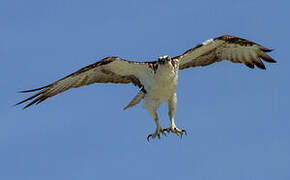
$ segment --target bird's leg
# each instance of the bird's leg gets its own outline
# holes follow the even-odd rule
[[[156,124],[156,128],[155,133],[151,134],[147,136],[147,140],[149,141],[150,137],[153,139],[155,139],[157,136],[160,140],[160,133],[164,134],[165,136],[165,131],[163,130],[162,129],[159,122],[158,116],[155,110],[152,114]]]
[[[172,125],[168,128],[162,130],[167,132],[167,133],[171,132],[177,134],[175,135],[182,136],[184,134],[186,134],[186,131],[185,130],[181,130],[176,127],[174,120],[175,113],[176,109],[176,105],[177,101],[176,93],[169,99],[168,104],[168,111],[169,109],[168,113],[170,120],[171,124]]]

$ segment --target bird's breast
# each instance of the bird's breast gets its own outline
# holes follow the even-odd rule
[[[152,85],[149,91],[149,95],[150,94],[152,99],[155,100],[162,102],[168,101],[168,100],[176,91],[177,82],[178,78],[178,71],[176,71],[173,69],[167,69],[169,70],[163,69],[159,69],[155,75],[154,76],[152,81]]]

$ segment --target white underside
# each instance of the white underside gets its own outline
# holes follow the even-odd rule
[[[150,77],[152,78],[148,78],[146,83],[145,81],[143,85],[147,92],[144,98],[144,103],[143,108],[148,110],[151,114],[155,111],[161,103],[166,102],[175,94],[176,90],[178,75],[178,70],[175,70],[171,64],[172,63],[165,63],[164,65],[160,65],[155,74]]]

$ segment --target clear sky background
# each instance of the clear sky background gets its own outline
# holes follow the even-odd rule
[[[115,1],[109,0],[86,1],[64,0],[41,1],[37,0],[0,0],[0,51],[1,67],[0,136],[0,180],[46,180],[121,179],[156,180],[160,179],[237,180],[290,180],[290,81],[289,40],[290,24],[289,1],[257,0],[230,1],[188,0],[177,1],[169,0],[148,0],[144,1],[130,0]],[[126,111],[121,110],[137,94],[137,89],[131,85],[96,84],[86,87],[71,90],[48,100],[39,105],[22,111],[22,106],[12,107],[15,103],[31,95],[16,92],[46,85],[102,58],[113,55],[130,60],[145,61],[153,60],[162,55],[176,56],[204,41],[225,34],[229,34],[255,41],[270,49],[276,49],[269,54],[277,60],[278,64],[266,64],[267,71],[256,69],[252,70],[243,65],[223,62],[200,68],[192,68],[180,72],[178,88],[178,102],[176,116],[177,127],[187,129],[188,135],[181,139],[173,134],[148,143],[145,138],[156,129],[152,117],[139,105]],[[167,105],[163,104],[159,110],[160,121],[164,128],[170,125],[167,115]]]

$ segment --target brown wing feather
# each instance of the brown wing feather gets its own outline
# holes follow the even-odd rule
[[[26,99],[16,104],[17,105],[24,103],[30,100],[33,100],[23,108],[26,108],[34,104],[38,104],[50,97],[54,96],[71,88],[75,88],[87,85],[94,83],[120,83],[125,84],[132,83],[138,87],[142,87],[142,85],[139,78],[144,70],[143,66],[150,62],[142,63],[124,60],[117,57],[107,57],[95,63],[85,67],[57,81],[49,85],[43,87],[24,91],[20,91],[23,93],[32,92],[41,90],[41,91]]]
[[[248,67],[253,69],[256,66],[262,69],[267,69],[261,60],[271,63],[275,63],[276,61],[265,53],[273,51],[272,50],[265,48],[258,44],[245,39],[227,35],[224,35],[204,42],[203,44],[200,44],[193,48],[188,50],[183,54],[174,58],[179,59],[179,68],[180,70],[191,67],[202,66],[206,66],[216,62],[219,62],[223,60],[227,60],[236,63],[243,63]]]

